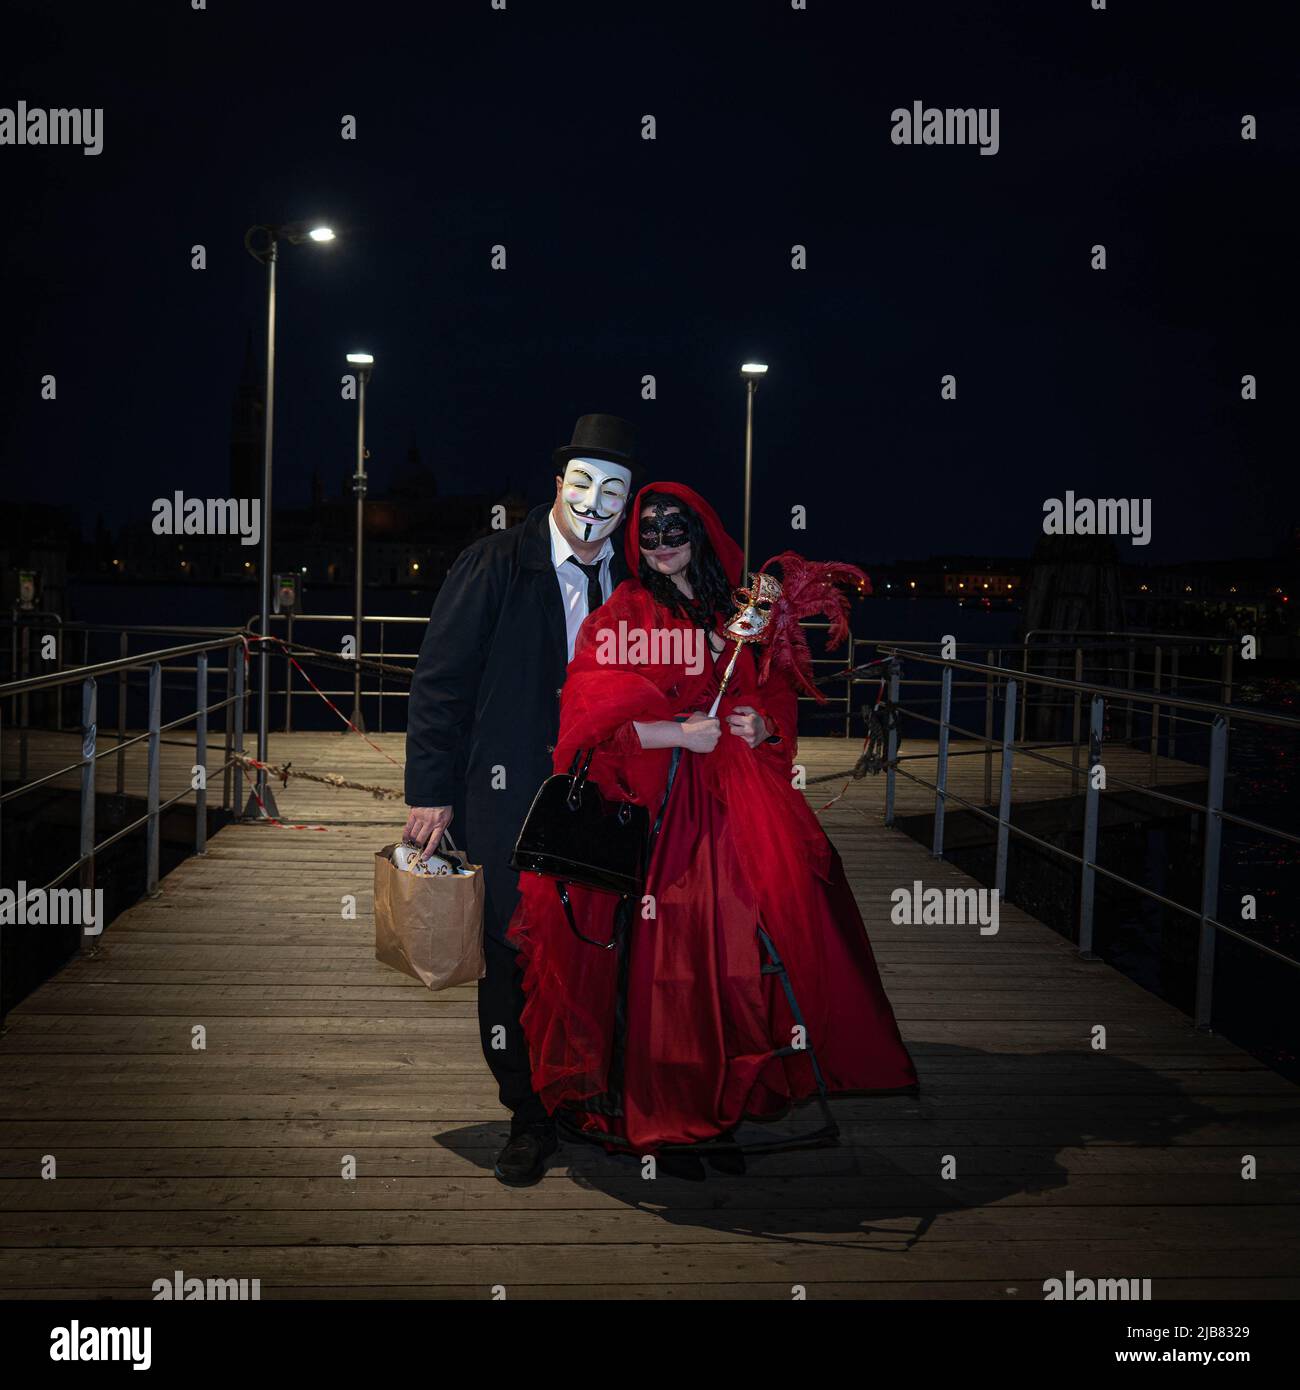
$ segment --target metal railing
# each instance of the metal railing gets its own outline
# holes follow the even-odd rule
[[[1300,967],[1300,961],[1229,926],[1217,918],[1223,826],[1229,824],[1299,846],[1300,836],[1224,809],[1230,719],[1300,732],[1300,719],[1218,703],[1034,673],[1010,667],[939,656],[909,646],[885,643],[880,646],[893,660],[889,677],[885,823],[894,824],[897,775],[935,792],[932,854],[941,859],[944,853],[945,813],[950,801],[996,828],[995,890],[1005,897],[1011,835],[1075,865],[1081,874],[1077,948],[1084,959],[1093,959],[1095,898],[1097,874],[1199,923],[1194,1017],[1197,1028],[1209,1029],[1212,1010],[1215,945],[1220,932],[1288,965]],[[1168,708],[1209,728],[1206,801],[1198,802],[1106,772],[1104,789],[1136,793],[1205,817],[1199,905],[1181,903],[1096,862],[1102,788],[1092,770],[1103,766],[1103,733],[1107,705],[1135,701]],[[1077,855],[1012,823],[1012,778],[1017,756],[1038,760],[1070,774],[1075,790],[1082,774],[1085,799],[1081,855]],[[1080,742],[1073,740],[1071,762],[1053,756],[1046,750],[1057,745],[1028,742],[1016,736],[1018,702],[1022,686],[1035,685],[1088,703],[1087,768],[1079,768]],[[978,745],[987,760],[985,806],[978,805],[951,789],[948,774],[953,732]],[[938,719],[900,705],[903,661],[940,667],[940,711]],[[952,692],[960,671],[986,687],[986,731],[982,734],[952,723]],[[937,754],[899,755],[901,714],[938,726]],[[1002,754],[997,812],[990,811],[989,780],[994,749]],[[901,766],[901,762],[936,758],[935,781],[930,781]],[[1001,740],[992,737],[992,708],[999,687],[1004,701]]]
[[[392,660],[415,662],[419,655],[418,644],[414,651],[392,649],[388,626],[427,626],[428,616],[364,615],[363,620],[363,636],[369,627],[377,627],[377,647],[363,648],[358,656],[381,663]],[[390,676],[386,689],[383,671],[367,672],[363,666],[360,694],[363,701],[370,699],[377,701],[377,721],[374,732],[384,733],[385,700],[403,701],[409,698],[409,682],[398,686],[395,682],[403,678]],[[295,628],[305,624],[335,624],[341,627],[343,636],[351,637],[355,631],[355,616],[351,614],[272,614],[270,618],[270,634],[275,636],[277,625],[283,628],[285,641],[293,644]],[[284,686],[270,688],[269,695],[284,699],[283,732],[292,732],[293,699],[305,697],[316,699],[316,692],[308,688],[294,688],[293,667],[287,658],[273,654],[271,665],[276,666],[283,660]],[[331,688],[318,681],[319,692],[335,699],[354,695],[354,686],[351,682],[344,688]],[[251,615],[245,628],[246,633],[255,633],[260,625],[260,615]],[[364,679],[369,674],[374,679],[368,687]],[[303,639],[300,633],[299,640],[308,645],[317,645]],[[339,661],[348,660],[340,655]]]
[[[158,888],[160,816],[192,793],[195,807],[194,853],[206,853],[208,779],[207,760],[210,716],[222,710],[230,711],[222,722],[225,748],[221,765],[223,810],[237,809],[236,754],[243,754],[245,671],[242,636],[237,634],[160,649],[91,665],[27,677],[0,685],[0,736],[6,701],[11,710],[32,693],[78,685],[81,693],[81,755],[71,763],[33,778],[27,778],[26,756],[16,785],[5,791],[0,783],[0,814],[7,814],[10,803],[75,772],[79,778],[79,854],[39,892],[48,892],[78,872],[82,889],[93,889],[96,857],[137,829],[145,829],[145,891],[154,896]],[[98,763],[107,758],[116,758],[116,794],[124,795],[126,750],[141,742],[146,745],[145,812],[103,839],[96,839],[96,791]],[[160,798],[161,750],[169,733],[191,723],[194,729],[194,767],[204,767],[204,776],[191,778],[185,789],[163,802]],[[165,722],[162,718],[163,666],[171,674],[194,674],[194,710]],[[120,692],[131,673],[144,672],[147,678],[147,728],[128,738],[125,729],[126,703]],[[103,748],[97,720],[100,683],[109,677],[120,681],[116,738]],[[227,653],[225,698],[209,703],[209,657],[216,652]],[[27,729],[19,728],[21,746],[27,748]],[[173,664],[193,656],[193,666]]]

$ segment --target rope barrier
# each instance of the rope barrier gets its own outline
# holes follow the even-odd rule
[[[260,637],[245,635],[243,641],[246,664],[249,658],[249,649],[254,642],[272,642],[285,649],[286,658],[296,670],[300,673],[310,686],[349,729],[360,737],[374,750],[392,764],[400,768],[405,766],[399,760],[395,759],[371,740],[349,719],[342,712],[316,684],[302,666],[288,650],[287,645],[283,640],[273,636]]]
[[[306,780],[337,788],[364,791],[381,800],[404,800],[404,792],[392,788],[349,780],[336,773],[321,774],[293,768],[291,763],[276,765],[261,762],[254,758],[235,752],[231,757],[243,767],[263,770],[280,781],[282,786],[287,786],[290,775]]]

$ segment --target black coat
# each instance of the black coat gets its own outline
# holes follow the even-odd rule
[[[408,806],[453,806],[452,840],[485,868],[485,931],[502,941],[517,900],[517,873],[508,866],[517,835],[539,785],[552,771],[552,751],[558,732],[559,696],[567,667],[567,640],[561,589],[552,563],[548,505],[533,509],[520,525],[473,542],[454,562],[434,603],[412,682],[406,745],[405,793]],[[628,575],[618,531],[610,566],[613,587]]]

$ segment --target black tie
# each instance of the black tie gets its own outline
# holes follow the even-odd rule
[[[572,554],[567,561],[575,565],[585,575],[587,584],[587,611],[589,615],[602,605],[604,599],[599,577],[600,566],[599,562],[592,564],[583,564]]]

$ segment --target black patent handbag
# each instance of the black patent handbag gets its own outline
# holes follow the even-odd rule
[[[518,836],[510,866],[521,872],[538,872],[554,878],[570,928],[586,943],[607,949],[616,944],[615,938],[600,942],[583,934],[576,925],[567,890],[569,882],[616,895],[625,900],[642,895],[650,856],[659,831],[680,759],[681,747],[673,749],[666,789],[653,827],[647,808],[630,802],[609,800],[586,778],[595,749],[577,751],[568,773],[551,775],[539,788]]]

